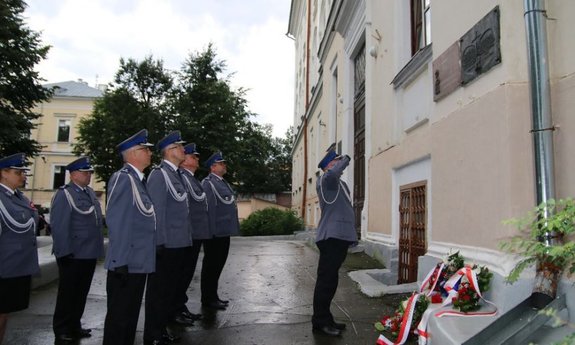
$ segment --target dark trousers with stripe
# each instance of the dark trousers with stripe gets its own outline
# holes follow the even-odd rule
[[[73,334],[79,331],[81,327],[81,318],[84,312],[87,298],[96,266],[96,259],[91,259],[57,258],[57,262],[59,273],[59,281],[57,297],[53,319],[53,329],[55,334]]]
[[[201,299],[202,303],[208,303],[217,301],[219,297],[218,294],[218,289],[219,279],[228,257],[230,245],[230,236],[224,237],[215,237],[208,240],[204,240],[203,244],[204,252],[204,256],[202,264],[201,283]]]
[[[185,254],[189,247],[184,247],[180,248],[164,248],[157,252],[156,259],[156,272],[150,275],[146,291],[144,337],[144,341],[160,340],[162,335],[166,330],[167,325],[170,319],[173,315],[174,302],[178,292],[179,282],[183,274],[185,265]]]
[[[134,345],[136,331],[142,299],[148,274],[138,274],[134,273],[122,274],[112,271],[108,271],[106,287],[107,293],[107,312],[105,320],[103,345]]]
[[[338,283],[338,272],[346,257],[350,242],[333,238],[329,238],[316,243],[319,249],[320,254],[317,272],[317,278],[314,293],[312,323],[314,327],[320,327],[332,325],[334,320],[330,310],[330,306],[337,289]]]
[[[175,300],[174,311],[172,316],[176,317],[175,316],[180,313],[187,311],[189,311],[186,305],[188,298],[187,291],[190,285],[194,275],[197,264],[198,257],[202,246],[203,240],[195,239],[193,241],[192,247],[188,247],[184,254],[185,255],[184,260],[186,264],[179,284],[178,291]]]

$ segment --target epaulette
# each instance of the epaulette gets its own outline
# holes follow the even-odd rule
[[[67,184],[60,186],[59,189],[65,189],[69,187],[69,185]]]
[[[161,165],[153,165],[151,168],[151,170],[154,170],[161,169]]]
[[[127,168],[123,168],[119,170],[119,172],[124,173],[129,173],[129,169]]]

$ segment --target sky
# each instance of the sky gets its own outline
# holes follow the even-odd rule
[[[252,119],[260,124],[273,124],[273,136],[284,137],[287,130],[293,123],[294,65],[294,42],[286,36],[291,0],[25,0],[28,6],[24,13],[25,21],[30,28],[41,33],[42,43],[52,46],[47,58],[36,67],[47,83],[82,79],[91,86],[112,82],[119,65],[120,58],[142,60],[149,55],[164,61],[164,67],[170,70],[179,70],[181,65],[190,54],[203,51],[211,41],[214,45],[218,59],[226,62],[227,67],[226,74],[233,73],[230,84],[235,88],[242,87],[248,90],[246,95],[249,110],[259,115]]]

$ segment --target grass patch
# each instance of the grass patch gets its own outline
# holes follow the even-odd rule
[[[348,253],[345,261],[344,262],[343,266],[346,271],[353,271],[367,269],[382,269],[386,267],[380,262],[372,257],[368,255],[363,252],[358,252],[356,253]]]

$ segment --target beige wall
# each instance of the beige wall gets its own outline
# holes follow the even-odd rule
[[[254,212],[270,207],[282,210],[288,210],[289,208],[267,201],[253,198],[247,200],[242,200],[237,202],[238,210],[238,216],[240,221],[245,219]]]
[[[535,191],[527,53],[523,2],[498,0],[474,1],[449,0],[432,3],[432,59],[402,87],[394,88],[391,82],[411,59],[405,29],[406,2],[366,0],[365,21],[359,31],[365,30],[366,60],[366,157],[367,163],[366,204],[362,220],[363,237],[397,247],[397,200],[400,185],[413,177],[413,182],[422,177],[428,180],[428,245],[467,247],[485,251],[492,261],[498,261],[492,254],[501,239],[514,230],[501,224],[502,220],[521,215],[535,204]],[[575,12],[575,0],[546,1],[547,13],[552,20],[547,21],[553,121],[558,126],[554,132],[555,154],[555,170],[557,197],[575,196],[575,162],[572,158],[572,149],[575,145],[575,115],[575,47],[572,43],[571,15]],[[464,87],[460,87],[437,102],[433,102],[433,83],[432,62],[456,42],[495,6],[499,6],[502,62]],[[321,94],[307,114],[311,125],[317,126],[318,114],[326,125],[320,148],[333,141],[344,140],[344,147],[353,148],[353,49],[349,42],[356,39],[353,29],[345,32],[336,32],[322,62]],[[303,143],[301,136],[295,147],[293,189],[297,190],[303,183]],[[337,117],[330,118],[332,90],[331,70],[335,64],[338,70],[338,93],[344,100],[337,103]],[[308,204],[313,211],[317,198],[315,191],[315,175],[308,171],[313,183],[308,185]],[[314,167],[320,155],[314,143],[308,143],[309,164]],[[349,167],[344,178],[352,185],[354,167]],[[301,205],[301,194],[294,193],[293,204],[296,208]],[[307,225],[313,227],[315,220],[307,219]]]
[[[81,119],[91,114],[94,101],[94,98],[66,97],[55,97],[49,102],[41,104],[35,110],[43,115],[38,121],[38,127],[32,131],[31,136],[44,146],[42,151],[33,161],[30,172],[32,176],[28,178],[25,194],[36,204],[40,204],[44,207],[49,207],[54,192],[53,185],[54,170],[56,166],[65,166],[77,158],[72,152],[72,145],[78,135],[77,127]],[[58,119],[67,119],[71,120],[70,143],[57,142],[58,125]],[[93,174],[91,185],[100,197],[100,201],[104,208],[104,183],[96,182],[97,176]],[[66,184],[70,177],[66,173]]]

